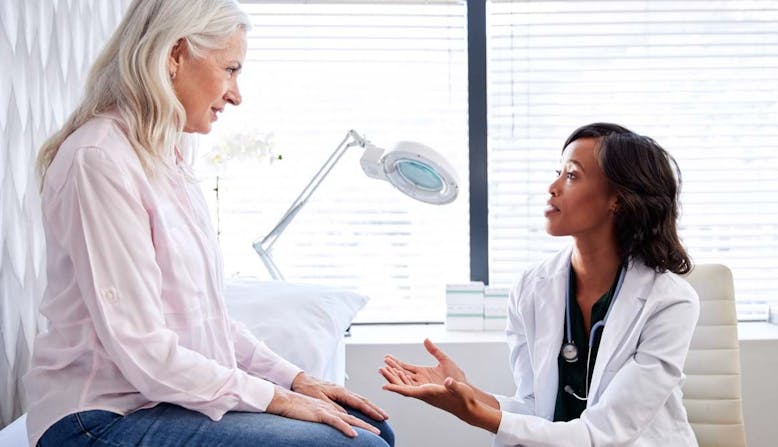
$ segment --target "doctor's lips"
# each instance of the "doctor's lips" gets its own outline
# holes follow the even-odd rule
[[[549,200],[546,207],[544,211],[544,215],[547,217],[552,214],[560,212],[559,208],[558,208]]]

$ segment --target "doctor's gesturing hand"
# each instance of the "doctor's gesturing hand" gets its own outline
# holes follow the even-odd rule
[[[433,367],[425,367],[406,363],[398,359],[390,354],[385,356],[385,362],[387,367],[381,369],[381,373],[386,377],[386,373],[394,372],[409,380],[411,384],[418,385],[427,383],[442,385],[446,378],[450,377],[458,381],[466,382],[465,374],[453,360],[428,339],[424,339],[424,345],[427,350],[439,363]]]
[[[424,339],[424,347],[439,363],[434,366],[422,366],[406,363],[391,355],[384,356],[386,365],[379,370],[388,383],[383,386],[384,390],[395,392],[404,396],[416,398],[453,414],[468,423],[485,429],[494,433],[498,429],[501,417],[497,400],[490,394],[482,391],[467,382],[465,374],[457,364],[429,339]]]

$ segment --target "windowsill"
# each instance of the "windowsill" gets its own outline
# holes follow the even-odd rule
[[[444,324],[381,324],[379,325],[356,325],[351,327],[351,336],[346,338],[346,345],[397,344],[420,344],[426,337],[437,343],[486,343],[505,342],[505,336],[503,331],[447,331]],[[778,325],[765,322],[740,322],[738,326],[739,341],[770,340],[778,340]]]
[[[426,337],[436,343],[468,343],[501,342],[505,341],[504,331],[447,331],[445,325],[441,324],[385,324],[369,325],[353,325],[350,330],[351,336],[346,338],[346,344],[420,344]]]
[[[738,324],[738,337],[740,341],[763,340],[778,340],[778,325],[767,322],[742,322]]]

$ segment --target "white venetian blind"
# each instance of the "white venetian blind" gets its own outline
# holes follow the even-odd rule
[[[366,178],[359,165],[362,149],[354,148],[343,157],[274,246],[274,259],[288,281],[338,286],[362,292],[372,299],[357,321],[419,321],[443,319],[445,282],[468,280],[467,92],[466,7],[460,2],[440,1],[242,2],[254,25],[248,36],[248,51],[244,70],[239,79],[244,102],[238,108],[228,108],[201,150],[198,169],[203,175],[203,187],[218,220],[226,276],[238,274],[269,278],[251,243],[268,232],[351,128],[386,150],[402,139],[419,141],[438,150],[457,168],[460,180],[460,197],[452,204],[438,207],[417,202],[394,190],[389,183]],[[255,154],[214,164],[242,151]],[[219,176],[218,204],[213,189]]]
[[[544,234],[542,210],[564,140],[575,127],[597,121],[615,122],[652,137],[676,157],[684,175],[680,233],[695,263],[724,263],[733,270],[737,296],[743,302],[778,301],[778,87],[778,1],[700,1],[652,0],[648,1],[494,1],[488,4],[490,247],[490,276],[493,283],[510,283],[521,268],[567,243]]]

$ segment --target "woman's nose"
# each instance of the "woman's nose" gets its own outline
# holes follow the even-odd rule
[[[225,96],[225,100],[235,106],[239,105],[242,101],[242,97],[240,93],[237,83],[228,91]]]

